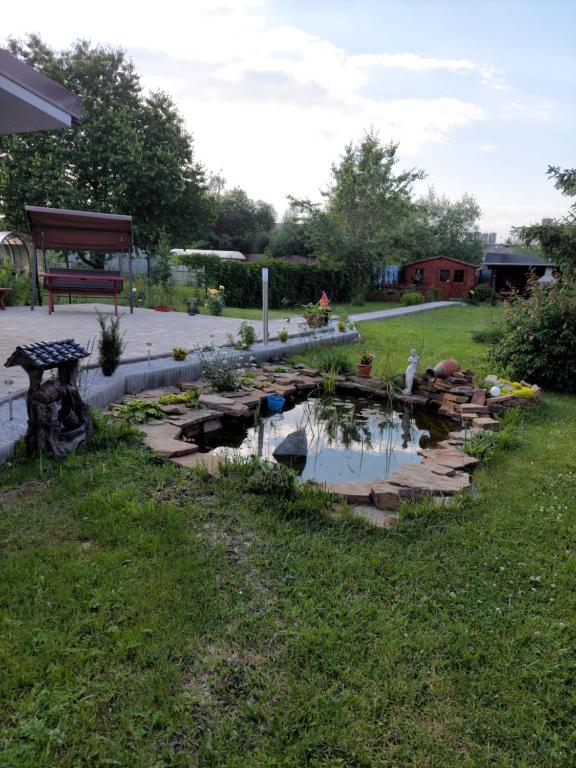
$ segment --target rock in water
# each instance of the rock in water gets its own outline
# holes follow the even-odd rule
[[[286,437],[274,450],[273,455],[275,458],[293,456],[300,457],[307,457],[307,437],[304,429],[299,429],[286,436]]]

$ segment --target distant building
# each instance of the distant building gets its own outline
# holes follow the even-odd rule
[[[485,232],[481,234],[481,241],[490,245],[495,244],[497,239],[497,233],[493,232],[489,233]]]
[[[402,270],[402,282],[405,290],[417,290],[423,293],[430,291],[437,291],[442,300],[467,297],[470,290],[475,286],[477,278],[477,266],[468,262],[443,256],[437,256],[411,262],[403,265]]]
[[[527,286],[529,276],[532,272],[539,278],[546,274],[550,275],[555,265],[552,261],[544,259],[540,254],[533,252],[518,251],[517,246],[501,245],[494,245],[486,249],[481,267],[480,282],[490,284],[497,293],[509,293],[512,289],[523,293]]]

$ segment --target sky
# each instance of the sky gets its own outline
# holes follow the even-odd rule
[[[546,176],[547,165],[575,168],[576,87],[576,0],[225,0],[100,0],[96,3],[80,3],[76,0],[31,0],[2,7],[3,33],[18,37],[34,32],[55,48],[67,47],[78,37],[124,49],[133,60],[146,90],[163,89],[172,96],[193,136],[196,158],[208,171],[222,174],[229,187],[240,186],[253,198],[272,202],[280,216],[287,209],[287,195],[318,201],[330,178],[330,169],[349,142],[358,142],[369,127],[377,130],[383,142],[399,141],[399,169],[417,167],[429,174],[415,189],[416,195],[425,194],[429,186],[455,200],[467,192],[474,195],[482,208],[481,231],[497,232],[503,242],[511,227],[534,223],[545,217],[560,217],[569,205]]]

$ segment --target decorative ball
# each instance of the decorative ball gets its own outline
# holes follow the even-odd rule
[[[499,386],[492,386],[490,390],[490,394],[492,397],[496,397],[501,395],[501,390]]]

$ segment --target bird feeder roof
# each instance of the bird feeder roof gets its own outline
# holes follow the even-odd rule
[[[5,363],[5,367],[21,366],[28,370],[46,370],[69,362],[76,361],[89,356],[89,352],[71,338],[58,341],[40,342],[29,345],[18,346]]]

